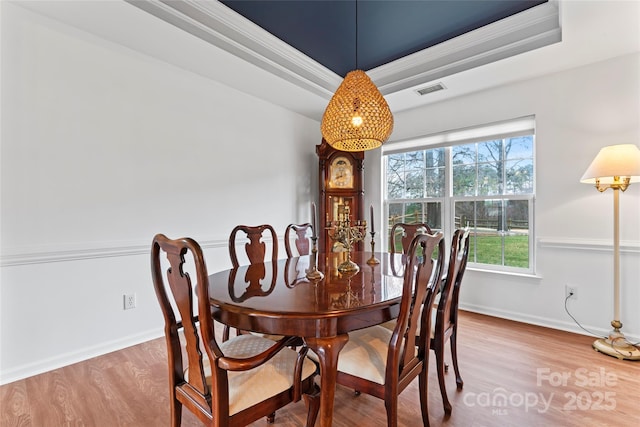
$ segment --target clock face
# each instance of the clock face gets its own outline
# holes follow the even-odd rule
[[[345,157],[339,156],[332,161],[329,168],[329,188],[342,188],[351,189],[354,185],[353,165],[349,159]]]

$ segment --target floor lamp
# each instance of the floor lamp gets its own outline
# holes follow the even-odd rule
[[[593,344],[594,349],[608,355],[627,360],[640,360],[640,349],[630,344],[620,330],[622,326],[620,314],[620,252],[619,229],[619,196],[620,190],[624,192],[632,182],[640,182],[640,149],[632,144],[622,144],[602,148],[582,177],[580,182],[594,185],[598,191],[603,192],[610,187],[614,194],[614,241],[613,245],[614,255],[614,320],[610,323],[613,328],[608,337],[596,340]]]

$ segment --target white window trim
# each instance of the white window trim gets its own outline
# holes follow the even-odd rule
[[[535,116],[532,115],[483,125],[449,131],[388,143],[382,146],[382,156],[393,154],[444,147],[445,153],[445,197],[440,197],[413,199],[393,199],[397,202],[409,203],[414,202],[442,202],[442,213],[441,223],[444,230],[453,231],[452,217],[455,201],[473,199],[469,197],[452,196],[452,170],[450,150],[451,146],[483,141],[528,135],[534,135],[534,146],[533,161],[536,166]],[[534,172],[533,193],[526,195],[496,195],[495,199],[506,200],[510,199],[519,200],[529,199],[529,268],[494,265],[470,262],[468,268],[499,273],[518,274],[528,276],[536,276],[535,223],[535,201],[537,176]],[[386,177],[387,173],[386,168],[383,175],[384,201],[384,208],[385,218],[389,218],[389,203]],[[383,247],[388,247],[388,220],[384,224],[385,229],[382,238]],[[477,200],[485,200],[491,196],[478,196]],[[451,236],[446,235],[445,239],[450,240]]]

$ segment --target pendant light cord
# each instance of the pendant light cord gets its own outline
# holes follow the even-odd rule
[[[355,0],[355,13],[356,17],[355,22],[355,54],[356,59],[355,64],[355,69],[358,69],[358,0]]]

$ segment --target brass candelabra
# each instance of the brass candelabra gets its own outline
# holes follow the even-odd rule
[[[334,231],[328,233],[331,239],[339,243],[345,248],[346,256],[346,260],[338,266],[338,271],[343,272],[355,272],[359,271],[358,265],[352,261],[350,256],[353,244],[365,240],[367,225],[365,220],[356,220],[354,225],[351,222],[348,210],[342,219],[329,223],[328,227]]]

